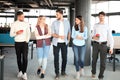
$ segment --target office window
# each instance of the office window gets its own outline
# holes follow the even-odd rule
[[[96,3],[92,4],[91,9],[91,13],[93,14],[97,14],[101,11],[104,11],[106,13],[113,13],[120,12],[120,8],[119,10],[120,4],[119,6],[120,2],[120,1],[99,1]],[[108,22],[108,25],[112,28],[110,29],[117,31],[115,32],[120,33],[120,15],[110,15],[106,17],[105,20],[107,24]],[[91,20],[91,31],[93,27],[93,24],[98,22],[98,18],[97,17],[93,17],[92,15]]]
[[[110,26],[112,30],[114,30],[118,33],[120,33],[120,16],[118,15],[114,16],[110,16],[109,19],[109,26]]]

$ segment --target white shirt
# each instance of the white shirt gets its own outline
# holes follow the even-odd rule
[[[44,27],[42,28],[41,29],[43,35],[39,35],[38,29],[36,27],[35,30],[35,36],[37,40],[42,39],[50,38],[52,36],[50,35],[46,36],[47,34],[45,36],[44,33]],[[48,26],[48,34],[50,34],[51,32],[50,28]]]
[[[44,27],[42,27],[41,29],[43,36],[44,34]]]
[[[11,37],[14,37],[16,43],[17,42],[25,42],[23,41],[29,42],[30,36],[31,35],[30,31],[30,27],[29,23],[23,21],[23,22],[16,20],[18,21],[16,21],[11,25],[10,34]],[[23,30],[23,33],[18,35],[15,33],[20,30]]]
[[[59,31],[59,35],[65,36],[64,35],[64,28],[63,21],[60,21]],[[61,43],[66,42],[62,39],[58,38],[58,42]]]
[[[100,34],[99,40],[95,40],[95,41],[100,42],[105,42],[105,41],[109,42],[111,50],[112,49],[113,49],[114,42],[112,34],[110,27],[106,24],[104,24],[96,23],[93,28],[93,31],[92,36],[95,36],[96,34]]]

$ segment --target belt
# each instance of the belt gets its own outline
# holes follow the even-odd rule
[[[107,41],[103,42],[100,42],[94,41],[94,43],[101,44],[107,44]]]

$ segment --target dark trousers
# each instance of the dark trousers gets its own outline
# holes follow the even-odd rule
[[[54,46],[53,44],[53,50],[54,58],[54,62],[55,72],[57,76],[59,73],[59,52],[61,48],[61,50],[62,61],[61,72],[65,72],[66,68],[67,60],[67,45],[64,43],[58,43],[57,46]]]
[[[104,76],[103,75],[105,70],[106,64],[107,48],[107,45],[105,44],[99,44],[94,42],[93,44],[93,48],[92,61],[92,74],[96,74],[96,65],[99,53],[100,53],[100,72],[98,78],[103,78]]]
[[[24,42],[15,42],[15,47],[17,59],[17,62],[19,71],[22,71],[24,74],[26,72],[28,60],[28,43]]]

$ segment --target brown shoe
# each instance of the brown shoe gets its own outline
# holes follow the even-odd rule
[[[61,72],[61,76],[67,77],[66,76],[68,75],[64,72]]]
[[[99,78],[99,80],[103,80],[103,78]]]
[[[56,75],[55,78],[55,80],[59,80],[59,75]]]
[[[91,78],[92,76],[92,79],[94,79],[96,78],[95,74],[92,74]]]

